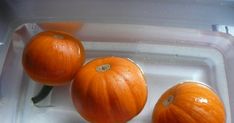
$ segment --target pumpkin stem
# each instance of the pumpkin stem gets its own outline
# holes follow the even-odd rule
[[[36,104],[46,98],[49,94],[53,88],[53,86],[50,86],[44,85],[41,89],[39,93],[35,96],[31,98],[31,99],[34,105],[35,104]]]
[[[163,105],[166,106],[170,105],[173,101],[174,100],[174,96],[170,95],[171,96],[168,96],[166,100],[163,101]]]
[[[97,66],[96,69],[97,72],[104,72],[110,69],[111,67],[111,65],[109,64],[105,64],[103,65]]]

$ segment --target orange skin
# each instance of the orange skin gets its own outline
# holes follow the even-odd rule
[[[55,86],[64,85],[71,81],[83,63],[85,58],[84,49],[80,41],[77,39],[66,33],[57,31],[47,31],[38,34],[32,38],[28,44],[26,46],[23,53],[22,62],[24,69],[29,76],[34,80],[45,85]]]
[[[124,123],[131,119],[135,116],[140,113],[144,106],[146,102],[147,98],[147,85],[144,78],[142,72],[138,66],[128,59],[116,57],[105,57],[96,59],[88,63],[82,67],[76,76],[72,85],[72,89],[71,93],[74,104],[77,110],[84,118],[90,122],[95,123]]]
[[[160,98],[155,106],[153,114],[152,123],[226,123],[226,118],[225,109],[223,104],[219,97],[207,86],[206,85],[193,82],[184,82],[186,83],[181,83],[167,90]]]

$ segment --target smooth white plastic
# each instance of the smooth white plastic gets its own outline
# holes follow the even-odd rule
[[[86,62],[96,57],[111,56],[117,56],[129,58],[136,62],[144,71],[149,90],[147,103],[141,113],[131,120],[130,123],[151,123],[151,116],[155,104],[162,93],[177,83],[188,80],[203,82],[213,88],[224,102],[227,116],[227,123],[231,123],[231,99],[230,88],[228,84],[226,62],[222,48],[227,49],[233,47],[233,42],[230,37],[222,34],[188,29],[140,25],[118,24],[88,23],[84,23],[83,28],[73,35],[81,39],[86,51],[87,58]],[[87,122],[79,114],[75,109],[72,103],[69,92],[70,85],[62,87],[55,87],[52,93],[42,102],[37,106],[33,105],[30,99],[39,91],[41,86],[29,78],[22,69],[21,60],[22,52],[25,45],[32,36],[43,30],[34,23],[29,23],[20,26],[13,32],[9,40],[10,41],[4,62],[4,67],[0,79],[1,86],[0,111],[1,113],[0,118],[3,123],[83,123]]]

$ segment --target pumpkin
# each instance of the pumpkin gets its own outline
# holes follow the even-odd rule
[[[38,26],[45,31],[52,31],[50,30],[61,31],[66,32],[71,34],[75,34],[77,32],[82,28],[83,24],[80,22],[71,22],[67,21],[69,22],[47,22],[39,23]]]
[[[210,88],[206,85],[200,83],[194,82],[185,82],[176,85],[166,91],[160,98],[156,104],[153,112],[153,116],[152,119],[153,123],[226,123],[226,116],[224,106],[222,102],[216,93]]]
[[[143,108],[146,102],[147,98],[147,85],[143,74],[141,70],[134,62],[130,60],[125,58],[115,57],[105,57],[101,58],[98,58],[91,61],[82,67],[77,74],[75,78],[71,88],[71,92],[73,103],[80,115],[90,122],[95,123],[123,123],[131,119],[139,113]]]
[[[83,63],[85,58],[84,49],[80,41],[69,34],[64,32],[58,31],[46,31],[38,34],[33,37],[25,47],[23,53],[22,62],[24,69],[29,76],[34,80],[45,85],[55,86],[62,85],[66,84],[72,80],[76,73]]]

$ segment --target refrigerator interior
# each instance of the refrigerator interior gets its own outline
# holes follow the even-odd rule
[[[154,105],[159,97],[165,90],[179,82],[186,80],[191,80],[203,82],[211,87],[216,91],[223,101],[225,105],[227,116],[227,123],[231,123],[234,113],[234,94],[234,75],[234,46],[233,37],[227,34],[211,31],[211,25],[216,24],[234,25],[233,5],[231,1],[208,0],[203,2],[194,0],[188,2],[181,0],[176,3],[172,1],[132,1],[124,2],[108,1],[102,0],[98,2],[90,1],[77,1],[73,0],[66,4],[64,0],[59,0],[60,2],[51,1],[21,0],[7,0],[1,2],[0,7],[0,48],[0,119],[5,123],[66,123],[86,122],[75,110],[71,101],[69,92],[70,86],[58,87],[37,107],[31,103],[30,98],[38,92],[41,86],[29,78],[22,69],[21,60],[22,52],[25,45],[32,36],[43,30],[39,25],[47,22],[82,23],[82,28],[74,33],[74,36],[81,39],[86,51],[87,61],[97,57],[116,55],[117,56],[130,58],[140,65],[144,72],[146,77],[149,91],[147,103],[140,114],[130,121],[130,123],[137,123],[142,122],[147,123],[151,123],[151,116]],[[52,5],[57,7],[51,7]]]

